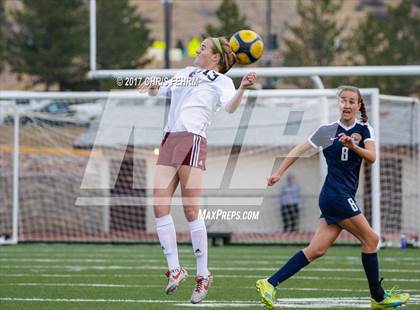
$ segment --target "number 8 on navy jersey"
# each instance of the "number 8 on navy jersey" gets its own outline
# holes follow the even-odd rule
[[[339,137],[342,133],[352,138],[357,146],[364,148],[365,141],[374,140],[374,134],[372,128],[366,123],[355,122],[353,125],[348,127],[339,121],[319,127],[308,139],[309,144],[317,148],[321,148],[326,159],[328,167],[328,173],[321,192],[319,202],[322,214],[328,223],[333,223],[361,213],[355,201],[355,197],[358,185],[358,181],[362,158],[339,141]]]

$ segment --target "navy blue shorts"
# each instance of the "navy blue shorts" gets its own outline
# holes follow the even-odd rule
[[[357,215],[361,213],[353,197],[349,196],[341,195],[328,195],[321,193],[319,197],[319,205],[321,212],[321,218],[325,218],[327,224],[333,224],[340,221]]]

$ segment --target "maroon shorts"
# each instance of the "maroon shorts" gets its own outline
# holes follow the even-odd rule
[[[184,165],[195,167],[205,170],[205,163],[207,155],[207,141],[204,137],[185,131],[181,132],[166,132],[163,140],[162,141],[159,150],[159,154],[157,162],[157,165],[173,166]]]

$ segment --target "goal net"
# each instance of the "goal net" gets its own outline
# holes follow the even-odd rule
[[[400,246],[400,238],[406,239],[409,245],[419,246],[420,216],[420,141],[420,127],[419,120],[420,114],[419,99],[380,95],[380,147],[381,151],[380,162],[380,208],[381,234],[385,245],[392,246]],[[369,221],[371,217],[370,198],[372,190],[368,181],[365,190],[366,194],[364,200],[366,207],[366,215]],[[370,178],[370,170],[365,168],[365,181]]]
[[[0,107],[0,235],[4,243],[15,235],[19,241],[128,242],[157,242],[153,209],[153,181],[158,150],[162,137],[167,105],[164,99],[144,96],[130,90],[105,93],[5,93],[1,95]],[[202,193],[200,215],[205,219],[210,238],[226,238],[235,243],[301,243],[310,240],[319,219],[318,197],[326,172],[324,160],[315,149],[298,160],[289,170],[300,189],[297,211],[281,205],[281,192],[288,179],[286,175],[276,186],[267,188],[266,179],[295,145],[305,140],[318,126],[338,119],[335,90],[263,90],[250,93],[235,113],[218,112],[208,130],[208,155]],[[380,155],[377,175],[371,165],[362,165],[356,203],[373,223],[389,245],[396,245],[401,234],[414,241],[419,235],[420,220],[419,202],[419,102],[410,98],[379,96],[376,90],[367,89],[362,91],[366,100],[371,124],[378,127]],[[189,229],[183,213],[181,194],[178,188],[172,202],[172,210],[179,241],[189,241]],[[352,243],[357,241],[347,233],[341,233],[338,242]],[[379,111],[371,104],[378,100]]]

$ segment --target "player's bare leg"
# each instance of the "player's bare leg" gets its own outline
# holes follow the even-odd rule
[[[362,252],[367,253],[376,253],[378,248],[379,237],[376,233],[371,227],[363,214],[360,214],[355,216],[348,218],[337,223],[338,225],[352,234],[359,240],[361,241]]]
[[[171,204],[173,195],[179,183],[179,179],[177,173],[177,171],[175,167],[160,165],[156,165],[156,168],[154,178],[154,213],[156,218],[158,218],[170,214]]]
[[[338,237],[342,229],[338,225],[334,224],[328,225],[324,218],[320,218],[316,231],[314,235],[309,244],[303,251],[306,257],[310,262],[318,258],[323,256]]]

